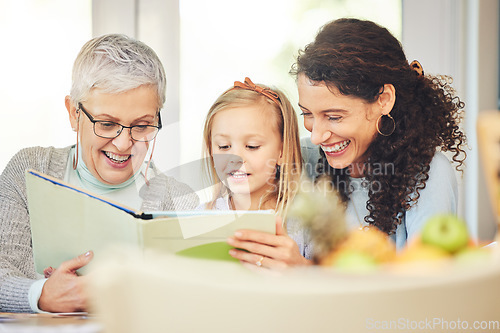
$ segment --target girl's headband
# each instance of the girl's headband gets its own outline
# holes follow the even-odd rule
[[[242,89],[251,90],[261,94],[275,102],[279,107],[280,105],[280,99],[278,94],[274,91],[268,88],[264,88],[254,84],[248,77],[246,77],[243,83],[239,81],[235,81],[234,83],[234,87],[228,90],[229,91],[236,89]]]

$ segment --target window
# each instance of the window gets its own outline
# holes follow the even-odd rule
[[[71,129],[64,104],[64,97],[69,94],[73,61],[84,42],[91,38],[91,0],[27,0],[23,1],[0,1],[0,29],[3,33],[3,44],[0,60],[2,64],[2,79],[0,83],[0,108],[1,112],[0,131],[0,170],[2,170],[14,154],[22,148],[30,146],[53,146],[62,147],[77,142]]]
[[[255,82],[275,86],[284,91],[296,106],[298,101],[295,83],[293,79],[288,73],[299,49],[312,41],[319,28],[327,22],[342,17],[353,17],[372,20],[388,28],[397,38],[401,40],[402,13],[401,0],[384,0],[375,2],[370,0],[308,0],[261,0],[245,1],[223,0],[180,0],[181,44],[180,60],[181,64],[180,120],[181,164],[201,158],[202,130],[205,116],[214,100],[236,80],[243,81],[246,75]],[[301,134],[306,135],[305,129],[301,129]]]
[[[242,1],[224,0],[166,0],[160,3],[155,0],[120,1],[116,0],[27,0],[0,2],[0,28],[9,32],[4,38],[7,52],[0,53],[0,60],[5,66],[0,94],[2,117],[0,124],[0,170],[4,168],[9,159],[21,148],[35,145],[63,147],[75,143],[75,137],[70,128],[63,99],[70,91],[72,64],[81,46],[92,37],[92,25],[102,28],[94,31],[94,35],[110,32],[131,34],[135,29],[135,36],[153,47],[164,61],[168,62],[166,55],[175,46],[170,39],[167,43],[165,27],[175,32],[178,22],[172,10],[179,1],[180,23],[180,83],[168,78],[168,89],[171,93],[180,87],[179,105],[179,123],[164,129],[154,157],[160,169],[165,171],[172,168],[171,161],[181,165],[200,159],[204,118],[214,100],[236,80],[242,81],[247,75],[255,82],[277,86],[287,94],[293,103],[297,104],[296,84],[288,73],[299,49],[312,41],[318,29],[327,22],[337,18],[347,16],[370,19],[388,28],[396,37],[401,38],[401,0],[309,0],[264,0]],[[165,143],[179,146],[172,155],[161,147]],[[164,140],[167,131],[178,133],[178,140]],[[23,124],[22,134],[11,124]],[[159,26],[159,21],[167,25]],[[130,27],[126,32],[123,27]]]

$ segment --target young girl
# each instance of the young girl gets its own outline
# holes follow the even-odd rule
[[[299,182],[302,163],[296,113],[285,95],[280,91],[260,84],[256,85],[247,77],[243,83],[236,81],[233,87],[224,92],[211,107],[205,121],[204,134],[204,151],[209,176],[215,187],[213,199],[205,205],[205,209],[230,210],[254,210],[273,209],[277,214],[277,236],[251,230],[241,230],[236,232],[234,236],[228,239],[228,244],[247,251],[232,249],[230,254],[241,261],[268,267],[288,265],[306,261],[301,255],[295,242],[284,233],[281,224],[281,218],[286,216],[287,205],[292,199]]]

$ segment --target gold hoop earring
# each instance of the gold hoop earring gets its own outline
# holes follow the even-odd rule
[[[391,129],[390,133],[385,133],[381,132],[380,128],[379,127],[379,123],[384,115],[380,115],[380,116],[377,120],[376,124],[376,128],[379,134],[386,137],[392,135],[395,129],[395,122],[393,118],[390,114],[385,115],[390,119],[392,120],[392,131]]]

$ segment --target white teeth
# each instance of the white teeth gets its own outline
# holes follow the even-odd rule
[[[247,177],[247,173],[246,173],[239,171],[233,171],[235,172],[230,172],[229,175],[234,178],[245,178]]]
[[[324,152],[335,153],[345,149],[350,143],[352,141],[348,140],[346,140],[333,146],[330,146],[326,147],[322,145],[321,146]]]
[[[105,151],[104,154],[109,158],[115,162],[120,163],[122,163],[129,159],[132,156],[130,155],[119,155],[109,152]]]

